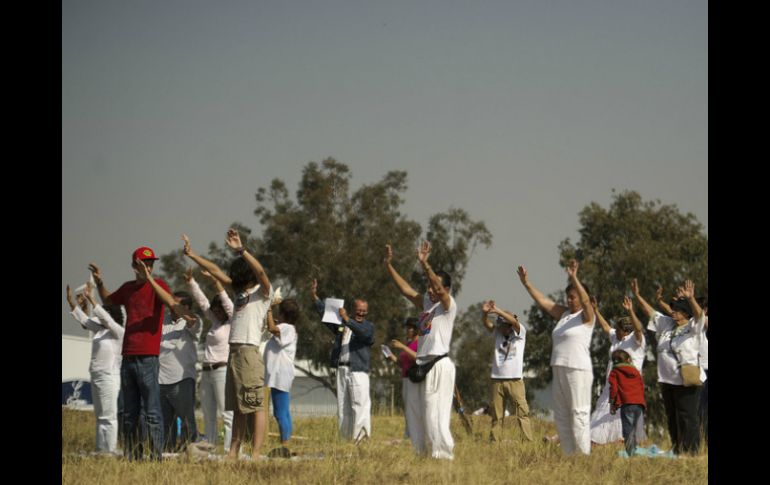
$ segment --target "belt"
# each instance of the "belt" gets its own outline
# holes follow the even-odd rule
[[[227,365],[227,362],[220,362],[216,363],[210,364],[203,363],[202,366],[203,371],[207,371],[214,370],[216,369]]]
[[[338,366],[348,366],[348,367],[350,366],[350,362],[340,362],[339,361]]]

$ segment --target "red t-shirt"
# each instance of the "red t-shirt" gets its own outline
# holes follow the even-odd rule
[[[127,316],[123,341],[122,355],[159,355],[160,342],[162,334],[163,312],[163,302],[155,293],[149,282],[141,283],[130,281],[124,284],[109,296],[109,300],[113,304],[125,306]],[[159,278],[155,278],[156,282],[163,288],[170,293],[170,289],[166,282]]]
[[[399,354],[398,361],[401,367],[401,377],[403,378],[408,376],[408,369],[413,365],[415,361],[409,355],[406,351],[403,351]],[[417,352],[418,344],[419,343],[417,337],[411,342],[409,343],[408,348],[416,352]]]

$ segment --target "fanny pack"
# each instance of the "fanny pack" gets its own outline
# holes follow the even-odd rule
[[[407,374],[411,382],[418,383],[424,381],[427,375],[435,364],[437,362],[443,358],[448,356],[448,354],[443,354],[426,363],[422,364],[415,363],[408,369]]]

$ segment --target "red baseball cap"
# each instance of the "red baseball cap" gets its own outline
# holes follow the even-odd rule
[[[157,260],[160,259],[156,257],[154,252],[151,248],[147,247],[140,247],[134,251],[132,257],[132,261],[137,259],[144,260]]]

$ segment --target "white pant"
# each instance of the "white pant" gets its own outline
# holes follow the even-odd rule
[[[362,428],[367,436],[371,437],[371,425],[370,421],[371,405],[369,390],[369,375],[365,372],[351,372],[348,366],[339,366],[337,370],[338,425],[340,434],[343,439],[352,440],[358,439]]]
[[[96,418],[96,450],[100,452],[115,452],[117,447],[118,423],[117,417],[118,411],[118,396],[120,389],[120,374],[101,371],[91,372],[91,382],[94,411]]]
[[[416,453],[428,452],[432,458],[453,460],[454,442],[450,430],[450,424],[456,369],[449,357],[445,357],[436,363],[423,382],[417,384],[419,404],[415,418],[418,424],[410,432],[410,438]]]
[[[202,371],[200,386],[200,393],[201,407],[204,415],[205,433],[207,439],[210,444],[214,445],[218,445],[218,434],[217,417],[221,416],[224,423],[225,430],[224,439],[224,451],[229,451],[232,435],[232,431],[233,411],[225,411],[225,386],[227,367],[223,366],[213,370],[206,370]]]
[[[416,433],[415,428],[423,425],[419,418],[420,414],[420,409],[421,403],[419,395],[419,384],[411,382],[408,377],[402,378],[402,395],[404,404],[405,426],[405,438],[409,438]]]
[[[563,453],[570,455],[577,451],[585,455],[590,455],[590,429],[591,389],[593,378],[592,370],[582,370],[560,366],[553,366],[553,383],[554,419]]]

